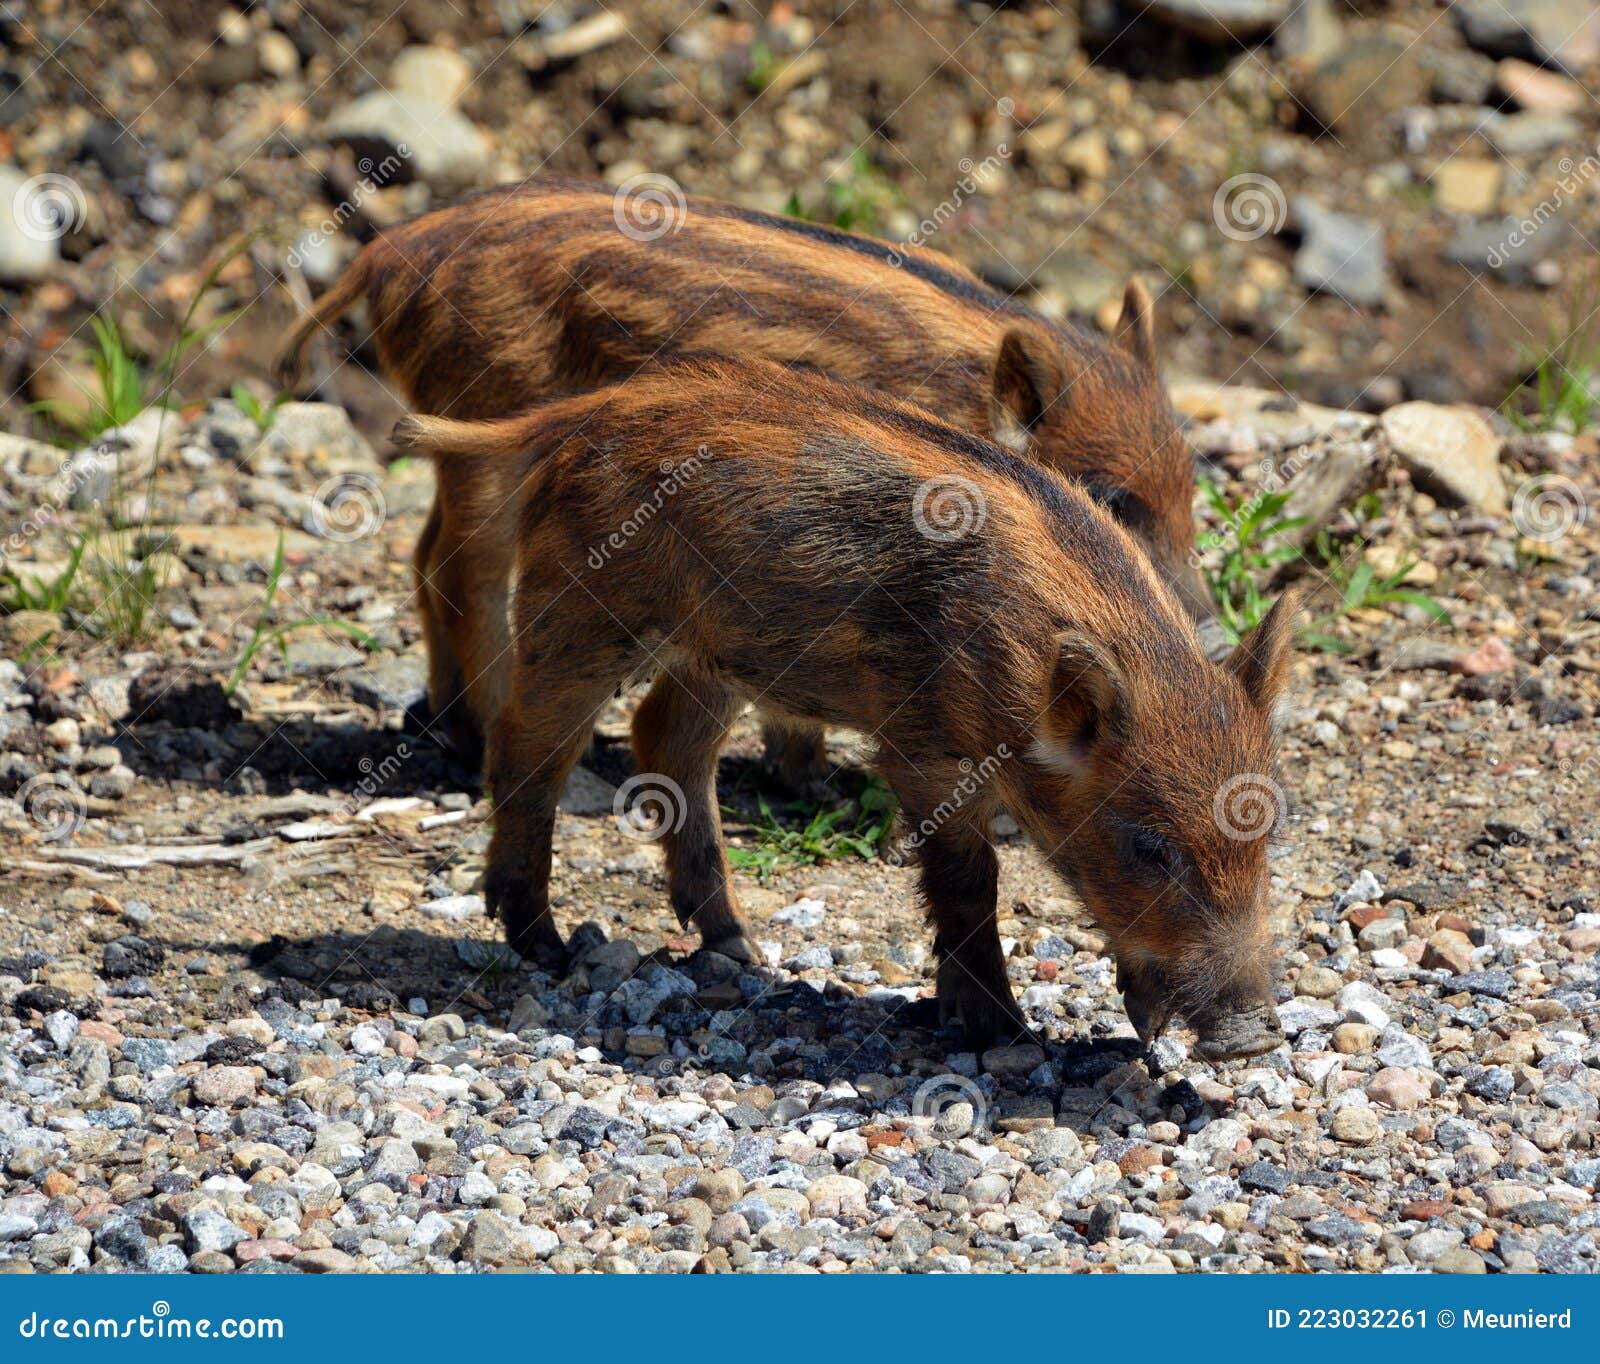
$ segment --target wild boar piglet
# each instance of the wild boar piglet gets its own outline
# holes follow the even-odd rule
[[[1114,338],[1042,316],[941,254],[711,199],[638,200],[598,182],[557,175],[487,190],[381,232],[290,332],[281,353],[285,383],[292,383],[306,341],[359,303],[383,369],[414,411],[473,420],[506,417],[544,401],[624,380],[645,364],[697,352],[799,365],[929,407],[951,423],[1076,478],[1141,540],[1159,570],[1198,619],[1215,614],[1209,591],[1194,565],[1194,462],[1158,373],[1153,304],[1141,284],[1130,283]],[[507,621],[480,607],[443,485],[416,547],[417,593],[428,643],[431,727],[472,760],[488,716],[473,702],[473,667],[459,652],[463,613],[483,615],[471,629],[492,634],[491,658],[504,646]],[[768,755],[792,785],[809,785],[826,769],[821,734],[814,726],[768,724]]]
[[[395,435],[460,469],[478,461],[515,472],[513,658],[490,737],[489,768],[496,810],[484,890],[515,948],[527,954],[562,951],[548,896],[556,800],[600,710],[625,681],[655,675],[632,726],[637,767],[657,806],[672,908],[712,949],[746,961],[752,956],[723,848],[714,783],[719,747],[746,704],[803,720],[850,727],[877,740],[877,766],[898,796],[936,940],[938,1004],[980,1043],[1024,1033],[995,928],[998,866],[990,820],[1008,809],[1110,938],[1131,1020],[1147,1039],[1180,1014],[1198,1031],[1206,1055],[1252,1054],[1278,1042],[1267,919],[1267,837],[1276,812],[1274,708],[1285,684],[1293,605],[1286,598],[1225,665],[1207,660],[1192,623],[1132,537],[1076,484],[920,411],[869,391],[769,364],[706,360],[651,367],[627,383],[486,424],[409,417]]]

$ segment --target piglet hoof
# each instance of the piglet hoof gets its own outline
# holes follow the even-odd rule
[[[955,962],[940,970],[938,997],[941,1025],[959,1018],[968,1045],[981,1052],[992,1048],[1038,1041],[1011,995],[1009,985],[1001,981],[991,986],[974,978]]]
[[[403,718],[403,729],[405,733],[413,735],[430,735],[435,718],[435,714],[427,695],[418,695],[405,708]]]
[[[716,938],[705,940],[702,944],[703,950],[719,954],[741,964],[750,965],[758,964],[759,958],[743,931],[737,929]]]
[[[475,774],[481,773],[484,761],[485,745],[483,736],[469,714],[465,699],[459,698],[438,707],[425,695],[414,699],[405,709],[404,724],[406,732],[426,738],[452,757],[465,770]]]
[[[502,924],[508,945],[523,958],[533,962],[543,969],[558,973],[564,969],[568,959],[568,950],[547,908],[540,912],[532,908],[532,898],[528,883],[520,877],[497,875],[491,872],[485,879],[485,897],[488,913]]]

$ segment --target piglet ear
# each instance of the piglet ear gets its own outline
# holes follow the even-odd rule
[[[1131,277],[1125,289],[1121,314],[1116,327],[1117,338],[1134,356],[1151,369],[1157,368],[1155,333],[1154,303],[1145,285],[1136,277]]]
[[[1038,328],[1015,327],[1003,334],[992,375],[991,416],[996,440],[1018,453],[1025,453],[1035,431],[1050,408],[1069,399],[1057,348]]]
[[[1082,634],[1067,631],[1057,638],[1057,657],[1050,684],[1051,690],[1033,745],[1033,758],[1056,771],[1069,774],[1079,769],[1096,743],[1126,739],[1131,727],[1132,703],[1129,682],[1119,665],[1102,647]]]
[[[1292,657],[1294,622],[1301,605],[1302,591],[1292,587],[1282,594],[1266,617],[1239,645],[1228,657],[1226,666],[1234,672],[1251,700],[1264,711],[1274,712],[1283,694]]]

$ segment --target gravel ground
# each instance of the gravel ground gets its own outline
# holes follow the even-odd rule
[[[656,846],[628,836],[612,812],[631,697],[606,716],[557,830],[556,913],[579,952],[560,979],[527,968],[500,949],[478,895],[489,808],[434,746],[402,729],[402,704],[422,672],[405,562],[430,490],[424,468],[381,468],[336,408],[287,407],[262,441],[223,403],[149,446],[149,513],[176,525],[157,644],[127,653],[37,611],[0,617],[0,866],[0,1267],[6,1270],[313,1271],[1304,1271],[1594,1272],[1600,1265],[1600,914],[1593,855],[1600,758],[1594,734],[1596,532],[1579,517],[1530,524],[1530,490],[1568,489],[1581,511],[1596,451],[1584,439],[1492,437],[1490,511],[1419,490],[1405,428],[1230,392],[1180,395],[1202,455],[1239,496],[1293,468],[1295,497],[1313,500],[1352,449],[1374,469],[1368,561],[1420,558],[1414,575],[1452,614],[1443,625],[1406,606],[1365,609],[1330,626],[1350,649],[1298,660],[1281,774],[1292,805],[1274,865],[1286,1046],[1245,1063],[1195,1060],[1177,1031],[1142,1049],[1122,1012],[1102,939],[1020,836],[1002,830],[1001,908],[1011,975],[1040,1043],[974,1055],[932,1021],[930,953],[908,870],[856,858],[738,878],[766,964],[755,970],[694,949],[670,918]],[[371,633],[373,649],[310,629],[259,655],[231,697],[220,683],[259,616],[279,532],[288,546],[273,619],[329,612]],[[724,759],[731,838],[748,848],[760,776],[748,727]],[[70,506],[34,547],[41,562],[72,543]],[[854,790],[859,752],[839,734],[840,787]],[[355,525],[327,520],[353,488]]]

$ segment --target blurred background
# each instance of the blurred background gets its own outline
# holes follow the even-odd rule
[[[1159,294],[1163,353],[1171,376],[1282,388],[1319,403],[1377,411],[1403,400],[1466,401],[1580,427],[1590,404],[1596,231],[1600,231],[1600,14],[1581,0],[1034,0],[998,5],[946,0],[623,0],[278,0],[228,4],[205,0],[8,0],[0,6],[0,388],[7,430],[79,429],[98,392],[91,314],[114,320],[135,363],[157,364],[192,308],[176,396],[196,402],[243,383],[267,398],[266,361],[295,303],[322,289],[374,231],[477,187],[553,170],[623,181],[651,171],[683,188],[945,250],[1047,312],[1107,323],[1126,276],[1139,271]],[[330,391],[371,438],[385,436],[396,408],[368,370],[342,365]]]

